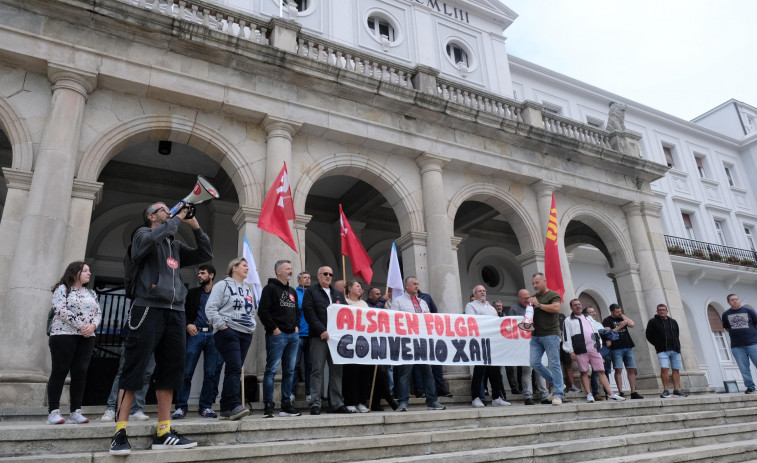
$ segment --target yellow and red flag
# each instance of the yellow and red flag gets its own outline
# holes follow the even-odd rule
[[[556,291],[562,299],[565,291],[562,274],[558,249],[558,224],[557,217],[555,196],[553,192],[545,246],[544,274],[549,289]]]

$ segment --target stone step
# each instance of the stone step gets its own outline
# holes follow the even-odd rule
[[[408,433],[389,436],[369,436],[358,438],[331,438],[308,441],[243,444],[201,447],[184,451],[163,451],[133,450],[128,462],[143,462],[248,461],[252,459],[259,463],[314,462],[338,462],[389,463],[433,461],[441,463],[505,461],[510,462],[533,462],[546,463],[570,461],[589,461],[599,457],[607,461],[620,461],[621,457],[630,459],[622,461],[650,461],[651,452],[675,458],[680,452],[698,457],[707,454],[713,458],[698,458],[698,461],[721,461],[715,459],[732,453],[719,454],[716,448],[739,448],[750,451],[755,449],[757,444],[749,439],[757,429],[757,423],[700,427],[682,430],[654,431],[633,434],[596,437],[575,440],[577,433],[573,432],[574,439],[569,441],[512,445],[503,443],[498,446],[484,449],[477,429],[457,433],[458,438],[452,443],[449,435],[439,436],[433,432]],[[68,461],[121,461],[105,452],[80,453],[66,455]],[[47,455],[12,457],[7,461],[28,461],[34,458],[49,460]],[[679,459],[657,461],[693,461]],[[709,448],[694,452],[695,447]],[[742,461],[735,458],[723,461]],[[363,459],[370,454],[370,460]],[[610,460],[606,455],[614,455]]]
[[[560,406],[536,406],[488,407],[481,409],[458,407],[439,412],[422,411],[373,413],[368,414],[305,416],[297,418],[264,419],[258,415],[235,422],[202,419],[195,417],[173,422],[173,426],[205,447],[239,444],[263,444],[283,441],[295,446],[306,445],[336,436],[349,439],[368,439],[367,445],[374,449],[371,439],[423,438],[422,433],[432,433],[439,448],[456,447],[460,439],[468,439],[468,430],[475,430],[478,447],[515,446],[538,442],[568,441],[574,439],[577,431],[607,436],[641,433],[651,426],[656,430],[679,430],[697,427],[757,422],[757,398],[741,396],[709,395],[680,399],[649,399],[616,403],[573,404]],[[113,431],[113,423],[93,422],[87,425],[70,425],[50,426],[37,423],[0,423],[0,456],[69,452],[98,452],[107,442]],[[155,421],[144,423],[134,422],[129,425],[130,440],[134,448],[149,448]],[[412,449],[407,455],[414,455],[417,449]],[[448,444],[441,445],[441,439],[446,439]],[[408,442],[411,447],[421,445]]]
[[[653,431],[637,434],[586,439],[575,439],[569,442],[538,444],[527,446],[504,446],[493,448],[441,453],[433,453],[433,446],[430,453],[411,457],[406,456],[380,459],[359,460],[355,463],[413,463],[417,462],[456,463],[463,461],[467,463],[496,462],[521,463],[529,462],[548,463],[559,463],[577,461],[599,463],[616,463],[623,462],[658,463],[699,461],[706,462],[738,462],[750,460],[757,449],[757,440],[750,439],[757,428],[751,423],[747,426],[738,425],[716,426],[689,429],[683,432],[676,430],[660,432]]]

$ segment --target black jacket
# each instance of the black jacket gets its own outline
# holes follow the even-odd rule
[[[646,329],[646,338],[655,348],[657,353],[664,352],[666,351],[666,333],[663,320],[656,314],[648,323]],[[673,334],[672,345],[674,351],[680,353],[679,329],[676,321],[669,317],[667,318],[671,325],[671,330]]]
[[[142,261],[141,267],[136,284],[134,305],[147,307],[166,308],[183,312],[187,291],[181,279],[180,268],[199,264],[211,260],[213,256],[209,236],[200,229],[192,230],[198,248],[193,248],[173,238],[182,220],[178,217],[173,217],[155,228],[141,227],[135,233],[132,242],[131,254],[133,259]]]
[[[302,305],[306,320],[309,326],[309,337],[316,338],[320,338],[321,334],[327,330],[327,308],[330,304],[328,295],[318,282],[310,287],[307,288],[304,294]],[[332,287],[329,288],[332,303],[339,304],[345,304],[346,302],[343,294]]]
[[[296,328],[299,328],[300,309],[298,305],[298,299],[296,290],[287,284],[285,285],[275,278],[269,278],[267,285],[263,288],[258,309],[258,315],[265,328],[267,334],[272,334],[277,327],[281,332],[289,334],[294,333]]]
[[[195,320],[199,311],[201,300],[201,296],[204,288],[200,286],[195,288],[189,289],[186,297],[185,304],[185,316],[187,325],[191,324],[195,324]]]

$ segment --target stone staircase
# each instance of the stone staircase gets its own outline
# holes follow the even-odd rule
[[[128,430],[133,453],[127,458],[110,456],[106,450],[115,425],[94,420],[89,425],[43,425],[42,415],[35,422],[15,420],[6,412],[0,425],[0,461],[39,461],[62,460],[76,462],[124,461],[133,462],[249,461],[262,462],[467,462],[571,462],[586,461],[609,462],[719,462],[757,460],[757,397],[740,394],[704,394],[681,399],[651,398],[631,401],[586,403],[575,395],[572,403],[556,406],[550,405],[472,408],[467,404],[453,405],[444,411],[427,411],[421,399],[413,399],[409,413],[375,412],[367,414],[310,416],[263,419],[257,409],[250,417],[234,422],[201,419],[191,412],[188,419],[172,422],[179,432],[199,442],[198,448],[179,451],[148,451],[156,421],[130,423]],[[90,418],[100,418],[93,409]]]

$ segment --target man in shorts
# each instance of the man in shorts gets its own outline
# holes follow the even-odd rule
[[[656,308],[656,315],[648,321],[646,332],[646,339],[655,347],[660,365],[661,369],[661,379],[664,389],[660,397],[665,398],[671,397],[669,390],[669,384],[668,369],[672,367],[672,373],[674,389],[672,396],[677,397],[686,397],[688,394],[681,392],[680,381],[680,371],[682,368],[682,363],[680,349],[679,330],[677,322],[668,316],[669,311],[666,305],[661,303]]]
[[[615,372],[615,380],[621,397],[624,397],[622,390],[622,372],[625,367],[631,391],[631,399],[644,399],[636,390],[636,368],[635,361],[632,349],[635,345],[627,328],[632,328],[636,325],[631,319],[624,315],[622,307],[615,303],[609,305],[610,315],[601,322],[606,329],[615,331],[619,334],[619,339],[612,341],[610,346]]]
[[[130,409],[136,391],[141,387],[148,361],[154,353],[156,367],[154,375],[158,405],[158,427],[151,446],[153,450],[183,449],[194,447],[198,444],[183,437],[170,428],[172,393],[182,386],[186,352],[186,328],[184,307],[187,290],[182,281],[180,267],[197,265],[212,259],[211,243],[208,236],[200,227],[196,218],[186,219],[189,208],[183,208],[174,217],[164,203],[156,202],[143,211],[144,227],[139,228],[134,234],[130,253],[132,261],[139,262],[140,269],[137,276],[135,295],[128,319],[130,331],[125,341],[124,352],[124,367],[120,380],[116,432],[112,438],[109,451],[111,455],[128,455],[131,450],[126,431]],[[188,224],[193,231],[197,248],[193,248],[173,238],[182,222]]]
[[[592,404],[595,400],[590,388],[589,367],[597,373],[599,382],[605,390],[609,400],[621,401],[626,400],[612,391],[609,381],[604,372],[604,362],[599,352],[602,344],[598,330],[584,314],[581,302],[577,298],[570,301],[571,316],[565,319],[563,339],[563,351],[569,354],[571,361],[576,361],[581,374],[580,378],[583,386],[587,393],[587,401]]]

